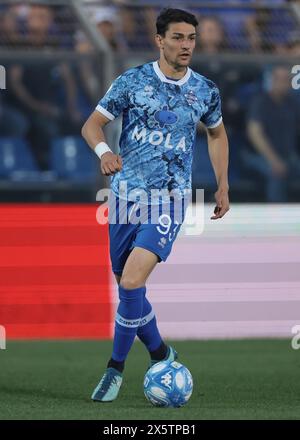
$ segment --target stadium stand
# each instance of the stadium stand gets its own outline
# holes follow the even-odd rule
[[[78,138],[82,124],[115,77],[127,68],[155,59],[157,55],[153,39],[155,16],[162,6],[160,1],[87,1],[75,2],[57,1],[12,2],[0,0],[0,56],[7,73],[7,88],[0,93],[0,132],[1,146],[10,135],[14,146],[16,136],[20,145],[26,145],[38,167],[34,173],[29,161],[27,172],[31,171],[28,198],[43,200],[56,200],[60,198],[59,189],[69,187],[72,200],[94,201],[96,189],[107,183],[96,169],[98,163],[86,146],[86,156],[80,156],[85,147]],[[245,160],[244,152],[254,148],[247,133],[247,125],[250,103],[263,93],[268,93],[268,75],[275,65],[284,64],[289,69],[296,64],[300,51],[300,2],[283,0],[191,1],[172,2],[196,14],[199,19],[198,46],[194,55],[192,68],[213,80],[221,90],[224,120],[228,132],[231,148],[230,168],[232,201],[267,201],[261,190],[264,181]],[[203,134],[200,129],[195,146],[194,169],[194,187],[205,183],[207,197],[212,200],[215,185]],[[1,200],[9,200],[12,192],[17,196],[18,181],[9,173],[2,172],[0,178]],[[288,180],[287,202],[298,200],[300,175]],[[119,121],[107,129],[107,136],[116,151],[119,131]],[[300,137],[297,133],[295,155],[300,156]],[[291,90],[290,94],[299,102],[299,90]],[[72,147],[68,143],[70,139],[76,139]]]
[[[51,147],[51,167],[57,174],[58,178],[65,178],[74,181],[80,181],[89,183],[95,179],[97,170],[96,163],[92,151],[88,150],[84,141],[82,138],[69,136],[67,137],[53,139]]]

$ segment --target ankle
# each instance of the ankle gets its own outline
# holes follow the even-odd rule
[[[115,360],[111,358],[108,363],[107,366],[107,368],[113,368],[120,372],[122,375],[125,365],[125,361],[115,361]]]
[[[162,342],[159,347],[155,350],[154,351],[150,351],[151,360],[160,361],[165,359],[167,355],[169,349],[167,345],[163,342]]]

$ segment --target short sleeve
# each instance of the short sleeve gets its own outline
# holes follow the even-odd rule
[[[201,120],[205,125],[208,128],[214,128],[221,124],[222,120],[221,101],[219,90],[217,86],[213,83],[211,84],[213,84],[211,88],[210,89],[210,101],[207,112],[202,116]]]
[[[109,119],[113,120],[119,116],[127,106],[128,102],[127,95],[127,87],[126,78],[123,74],[114,81],[104,96],[99,102],[96,108],[96,110],[100,112]]]

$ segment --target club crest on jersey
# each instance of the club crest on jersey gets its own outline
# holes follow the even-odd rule
[[[189,92],[184,95],[189,105],[191,105],[197,102],[198,101],[197,97],[191,89]]]
[[[165,125],[171,125],[176,123],[178,119],[178,116],[173,112],[168,109],[168,106],[164,106],[162,110],[159,110],[155,112],[154,116],[155,120],[159,123],[160,128],[164,128]]]

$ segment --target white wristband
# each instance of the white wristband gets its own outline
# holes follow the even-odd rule
[[[101,160],[102,155],[107,152],[112,152],[112,151],[109,147],[105,142],[101,142],[97,144],[94,150],[97,155],[100,159]]]

